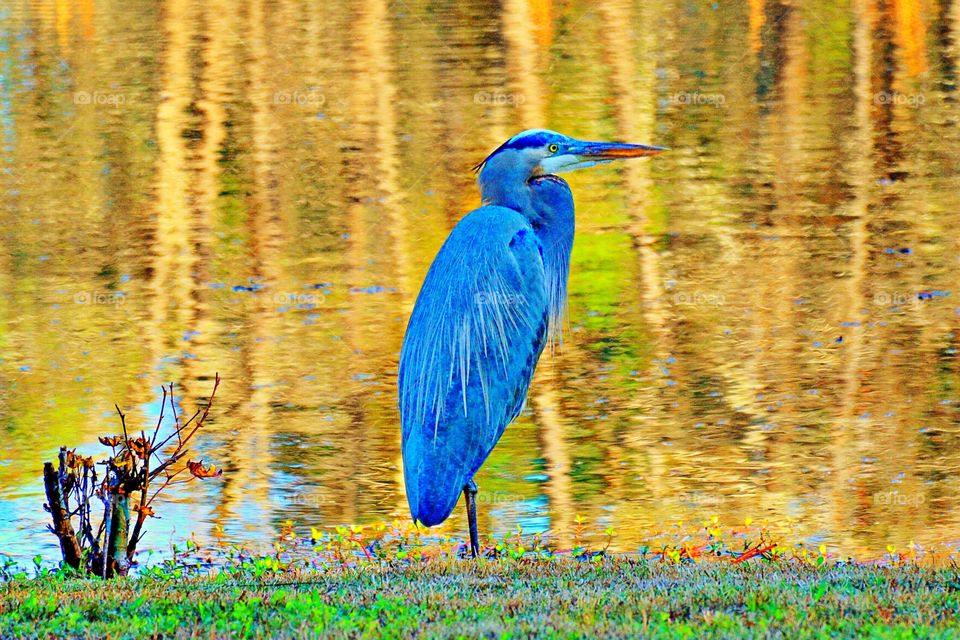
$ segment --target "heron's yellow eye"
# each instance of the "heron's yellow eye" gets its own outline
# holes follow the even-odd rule
[[[550,144],[547,150],[551,153],[555,153],[559,150],[559,146],[556,144]]]

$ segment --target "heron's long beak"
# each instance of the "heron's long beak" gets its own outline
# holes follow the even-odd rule
[[[586,159],[593,159],[599,161],[638,157],[652,156],[669,150],[669,148],[636,144],[612,142],[584,142],[573,146],[570,152]]]
[[[562,154],[545,157],[540,163],[540,167],[543,172],[552,174],[571,171],[609,162],[614,160],[627,158],[651,156],[670,150],[663,147],[613,142],[602,142],[572,141],[563,146]]]

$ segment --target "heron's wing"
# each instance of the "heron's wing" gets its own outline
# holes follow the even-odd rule
[[[464,482],[479,468],[505,429],[521,410],[532,374],[545,342],[548,313],[547,295],[540,243],[531,227],[519,213],[502,207],[487,206],[470,213],[454,229],[429,269],[407,328],[400,359],[399,392],[405,473],[411,506],[417,518],[415,499],[424,502],[425,492],[445,504],[435,506],[442,511],[451,499],[451,509]],[[412,476],[418,479],[419,488],[411,486]]]

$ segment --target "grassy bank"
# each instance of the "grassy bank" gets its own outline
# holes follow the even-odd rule
[[[472,561],[448,559],[403,566],[398,563],[350,568],[337,567],[293,576],[276,575],[244,578],[224,573],[188,578],[144,578],[106,583],[49,575],[0,583],[0,637],[245,637],[303,637],[323,634],[344,637],[422,637],[531,636],[553,637],[596,636],[718,638],[759,637],[811,638],[841,637],[912,638],[958,637],[960,574],[956,569],[850,566],[813,567],[794,563],[708,563],[682,564],[614,557],[595,562],[570,559]]]

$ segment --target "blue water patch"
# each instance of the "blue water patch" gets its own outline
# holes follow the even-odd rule
[[[396,288],[391,287],[389,288],[378,285],[374,285],[366,287],[354,287],[350,289],[350,293],[357,293],[376,294],[386,292],[397,292]]]
[[[263,288],[262,284],[255,283],[250,285],[234,285],[231,289],[235,292],[242,292],[244,291],[251,292],[259,290]]]

